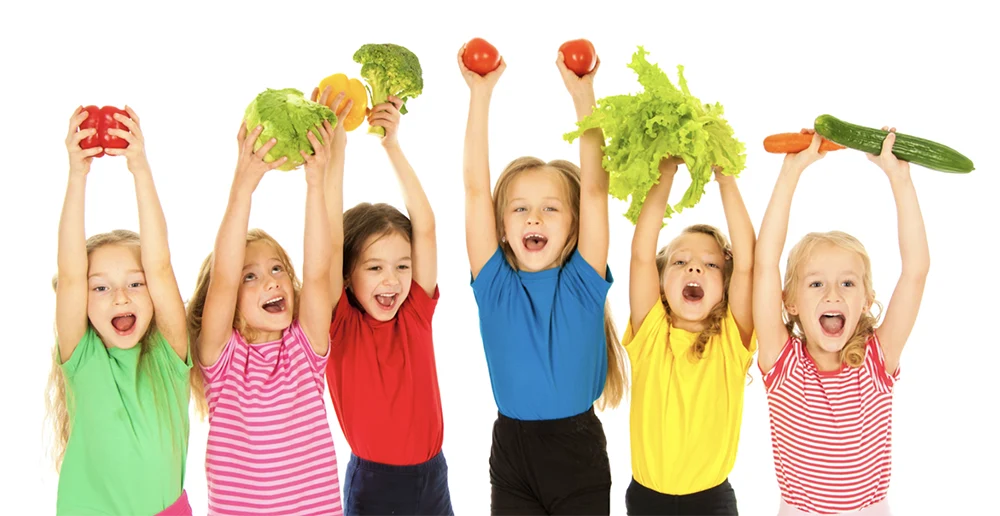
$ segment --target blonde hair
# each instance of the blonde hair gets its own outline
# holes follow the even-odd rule
[[[680,237],[687,234],[703,234],[712,237],[718,245],[724,257],[724,263],[722,268],[723,280],[723,286],[722,299],[709,312],[705,320],[705,328],[701,331],[690,349],[691,354],[696,361],[703,358],[705,349],[710,339],[720,334],[728,311],[728,295],[734,268],[731,246],[727,237],[716,227],[704,224],[698,224],[687,227],[673,240],[658,252],[656,258],[656,265],[661,285],[660,292],[662,301],[666,309],[668,322],[672,313],[662,288],[662,278],[674,246]]]
[[[203,419],[208,413],[204,376],[201,366],[199,352],[203,313],[209,285],[211,280],[211,271],[214,252],[210,253],[202,263],[194,292],[187,305],[187,320],[188,332],[191,344],[190,352],[194,366],[190,375],[192,396],[197,414]],[[261,229],[252,229],[247,232],[246,245],[259,241],[266,243],[273,248],[290,278],[293,289],[293,319],[297,318],[301,284],[295,273],[290,259],[287,253],[274,238]],[[232,325],[247,341],[252,340],[257,336],[256,331],[248,326],[236,308]]]
[[[510,199],[509,189],[516,177],[526,171],[552,169],[566,190],[571,218],[571,228],[567,240],[561,253],[559,263],[564,265],[572,255],[578,244],[581,184],[579,167],[567,160],[557,160],[546,162],[534,157],[521,157],[510,162],[500,175],[495,185],[493,194],[496,228],[496,236],[506,260],[514,270],[520,270],[517,260],[510,243],[505,241],[504,214]],[[624,348],[621,346],[608,300],[604,308],[604,328],[608,366],[605,385],[596,405],[599,410],[616,407],[623,399],[628,389],[628,378]]]
[[[864,269],[862,279],[866,297],[866,302],[870,305],[861,316],[853,334],[840,352],[841,361],[853,368],[860,367],[864,362],[866,342],[873,334],[883,307],[875,298],[872,278],[871,261],[862,243],[854,237],[841,231],[832,231],[823,233],[815,232],[805,235],[791,250],[787,260],[785,281],[783,287],[783,317],[788,333],[806,343],[806,337],[801,327],[799,316],[789,314],[786,307],[795,304],[795,287],[802,279],[802,267],[820,245],[831,245],[857,254],[862,260]],[[879,314],[875,315],[871,313],[871,306],[879,306]]]
[[[71,430],[70,413],[74,407],[72,392],[68,391],[60,353],[58,332],[54,330],[56,343],[52,353],[52,365],[46,389],[46,406],[47,418],[53,426],[53,440],[51,454],[57,472],[60,471]],[[87,239],[85,246],[88,260],[94,251],[105,246],[116,245],[133,247],[138,251],[140,244],[140,236],[132,231],[120,229],[94,235]],[[149,337],[155,333],[155,319],[151,319],[150,325],[139,341],[140,353],[138,369],[149,374],[156,374],[155,368],[151,368],[148,363],[149,351]],[[52,287],[55,292],[58,285],[58,274],[52,278]],[[153,381],[155,399],[159,399],[156,387],[161,383]]]

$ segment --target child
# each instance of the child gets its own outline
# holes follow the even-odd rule
[[[149,514],[190,515],[192,511],[183,488],[189,431],[188,407],[188,378],[191,368],[183,304],[170,261],[166,225],[145,153],[138,115],[126,106],[128,116],[114,115],[128,130],[109,129],[109,133],[128,142],[127,149],[80,148],[80,141],[96,133],[95,128],[77,130],[89,114],[80,107],[74,112],[66,141],[70,164],[68,185],[59,227],[57,275],[55,279],[57,344],[49,387],[50,414],[55,423],[57,468],[60,472],[56,514]],[[123,156],[134,178],[141,236],[123,229],[84,238],[85,185],[93,158],[102,151],[111,156]]]
[[[602,132],[598,129],[586,131],[580,145],[581,169],[566,161],[543,162],[534,158],[515,159],[500,175],[491,198],[488,157],[487,118],[493,88],[506,66],[502,59],[498,69],[483,77],[467,69],[462,62],[463,46],[458,55],[459,66],[470,89],[470,109],[465,145],[466,236],[474,294],[479,308],[481,332],[499,415],[494,425],[490,464],[492,514],[609,514],[611,478],[606,439],[601,422],[594,413],[594,401],[601,397],[600,406],[616,406],[625,391],[624,357],[606,306],[606,296],[613,280],[608,264],[608,176],[602,167]],[[597,69],[582,78],[566,68],[560,52],[556,63],[574,102],[578,120],[591,113],[596,103],[592,83]]]
[[[785,239],[792,196],[802,170],[826,154],[818,151],[821,138],[815,134],[808,150],[786,156],[762,224],[756,255],[753,312],[760,343],[758,362],[768,397],[775,468],[782,497],[779,515],[847,513],[854,511],[868,515],[890,514],[886,498],[891,470],[892,391],[899,376],[899,358],[917,316],[929,266],[929,253],[923,221],[907,163],[899,161],[891,152],[895,139],[894,128],[884,141],[880,155],[868,155],[887,175],[896,201],[902,271],[881,326],[870,310],[875,301],[870,260],[863,246],[854,237],[838,231],[807,234],[789,253],[783,289],[778,265]]]
[[[656,246],[672,182],[681,158],[673,157],[661,160],[659,182],[652,187],[641,210],[634,233],[630,277],[631,318],[622,341],[632,365],[633,393],[630,415],[633,479],[625,494],[628,514],[657,515],[738,514],[736,496],[727,478],[735,463],[739,440],[746,378],[756,346],[751,308],[755,232],[734,178],[715,171],[729,228],[733,238],[732,248],[720,230],[704,224],[689,227],[656,254]]]
[[[330,393],[342,430],[352,450],[344,482],[344,506],[346,515],[424,514],[453,515],[447,477],[447,463],[441,451],[443,439],[443,418],[432,337],[432,320],[438,299],[435,221],[433,211],[416,175],[401,150],[397,139],[401,100],[390,95],[389,102],[373,107],[368,124],[386,129],[381,141],[397,173],[409,218],[387,204],[362,203],[345,212],[342,208],[343,160],[336,161],[327,180],[327,199],[334,249],[330,289],[335,307],[330,328],[331,350],[327,370]]]
[[[342,514],[335,448],[323,401],[324,377],[329,341],[328,333],[332,311],[329,274],[332,256],[324,196],[324,177],[330,160],[344,152],[343,110],[334,129],[327,121],[307,134],[316,154],[303,154],[307,186],[303,270],[301,286],[284,249],[262,230],[247,231],[251,197],[264,173],[283,164],[286,157],[267,163],[262,159],[275,143],[273,138],[254,153],[253,146],[263,128],[248,131],[244,123],[239,133],[240,152],[227,210],[218,233],[214,251],[203,264],[189,310],[189,325],[196,359],[203,371],[210,428],[206,456],[209,514],[329,515]]]

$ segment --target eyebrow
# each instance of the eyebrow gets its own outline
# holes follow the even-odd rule
[[[563,202],[563,200],[559,197],[549,196],[548,196],[541,198],[544,200],[554,200],[559,202]],[[510,202],[519,201],[527,201],[528,199],[520,197],[516,198],[512,198]]]
[[[861,275],[853,271],[845,270],[846,271],[841,271],[836,274],[842,276],[847,276],[860,277]],[[819,271],[810,271],[805,274],[805,277],[817,276],[821,276],[824,274]]]
[[[131,269],[125,272],[128,274],[134,274],[136,273],[140,274],[144,274],[144,270],[135,269]],[[95,273],[88,275],[88,278],[103,277],[108,276],[104,273]]]
[[[389,260],[387,260],[379,258],[370,258],[361,263],[365,264],[373,262],[385,262]],[[408,260],[412,261],[412,258],[408,255],[403,257],[398,261],[404,261]]]

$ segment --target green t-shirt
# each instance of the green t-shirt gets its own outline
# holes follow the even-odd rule
[[[144,368],[139,369],[140,345],[130,349],[106,348],[93,327],[89,327],[68,361],[62,364],[67,384],[67,400],[71,431],[61,469],[58,487],[57,515],[154,515],[174,503],[182,493],[189,433],[189,372],[192,366],[190,352],[186,363],[181,360],[157,330],[142,345],[148,347]]]

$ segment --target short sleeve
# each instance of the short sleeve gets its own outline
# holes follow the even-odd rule
[[[515,272],[506,261],[502,249],[498,246],[496,251],[482,268],[477,276],[470,281],[476,301],[480,308],[495,305],[505,283],[513,279]]]
[[[237,345],[247,345],[242,342],[242,338],[238,332],[233,328],[230,338],[223,348],[217,361],[210,366],[202,366],[202,369],[206,383],[211,384],[225,377],[225,374],[229,368]]]
[[[874,381],[877,389],[882,392],[891,392],[896,381],[898,381],[900,373],[900,368],[898,365],[895,372],[891,375],[886,372],[885,365],[885,360],[883,350],[877,335],[873,333],[866,343],[865,365]]]
[[[659,330],[667,324],[666,313],[662,300],[658,299],[647,313],[644,318],[637,333],[632,324],[632,318],[630,317],[622,340],[622,344],[628,351],[630,355],[635,356],[640,355],[646,343],[654,339]]]
[[[601,277],[597,272],[582,256],[578,250],[574,250],[573,254],[564,267],[562,273],[563,277],[561,282],[565,284],[567,279],[572,280],[567,284],[580,291],[576,292],[579,298],[593,305],[600,306],[602,310],[607,298],[607,294],[614,281],[610,268],[606,266],[605,276]]]
[[[87,329],[76,346],[70,358],[61,364],[62,369],[67,378],[71,378],[77,371],[95,357],[100,352],[106,353],[103,342],[98,335],[92,326],[88,325]]]
[[[428,296],[425,290],[416,282],[411,280],[411,285],[409,294],[403,305],[409,305],[409,308],[421,319],[429,325],[431,323],[440,295],[439,286],[435,285],[433,296]]]
[[[183,362],[159,331],[155,331],[150,337],[150,344],[152,345],[151,354],[157,361],[162,368],[178,376],[188,376],[193,365],[189,342],[188,345],[187,360]]]
[[[795,350],[798,345],[798,340],[790,336],[784,345],[772,368],[768,371],[761,370],[762,377],[765,388],[767,392],[771,392],[777,389],[795,365]]]
[[[315,353],[297,318],[286,331],[286,335],[284,338],[286,345],[293,346],[306,357],[312,371],[321,377],[325,374],[325,370],[330,353],[329,347],[326,354],[322,356]],[[330,338],[328,334],[325,337]]]

